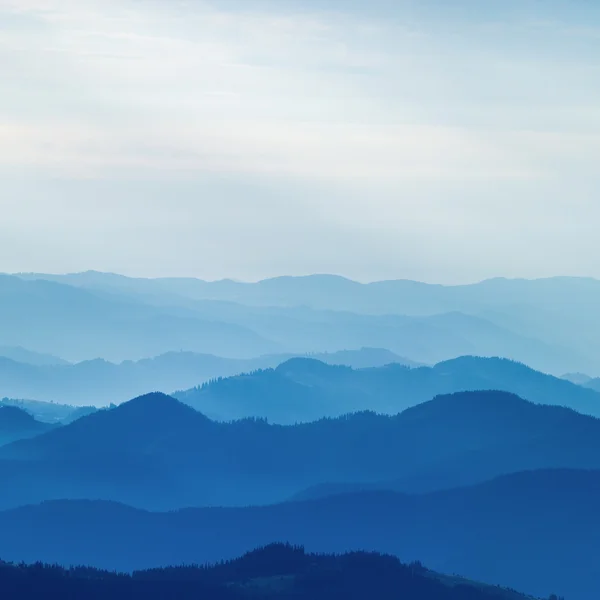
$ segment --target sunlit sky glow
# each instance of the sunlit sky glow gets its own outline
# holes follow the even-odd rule
[[[210,279],[229,277],[251,280],[279,274],[339,273],[361,280],[405,277],[429,281],[462,282],[493,276],[600,275],[598,224],[600,207],[600,2],[511,0],[491,3],[472,0],[374,1],[277,0],[201,1],[151,0],[0,0],[0,270],[65,272],[92,268],[145,276],[188,275]]]

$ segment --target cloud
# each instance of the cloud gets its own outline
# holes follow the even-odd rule
[[[594,203],[600,157],[600,105],[599,55],[595,38],[599,22],[585,12],[566,20],[560,10],[512,0],[492,8],[462,0],[449,12],[447,3],[286,1],[82,0],[0,0],[0,184],[10,192],[0,196],[4,239],[43,239],[56,250],[42,257],[63,265],[84,257],[100,269],[103,237],[120,240],[109,265],[118,270],[118,257],[141,265],[146,242],[163,226],[163,268],[176,262],[178,243],[191,255],[228,241],[210,273],[236,276],[274,274],[272,270],[336,270],[350,274],[354,264],[376,265],[383,277],[424,271],[443,276],[453,263],[464,265],[465,278],[480,273],[484,256],[491,274],[508,274],[502,267],[532,272],[543,263],[533,254],[513,260],[531,238],[554,257],[556,236],[582,250],[575,230],[585,230],[599,212]],[[303,264],[303,239],[320,238]],[[66,241],[89,248],[70,259]],[[577,266],[577,252],[564,251],[564,265]],[[261,232],[260,239],[249,240],[248,227]],[[412,267],[412,248],[420,251]],[[245,267],[235,268],[244,253]],[[203,241],[193,238],[200,227]]]

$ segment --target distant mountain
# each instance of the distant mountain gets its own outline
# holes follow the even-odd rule
[[[216,381],[175,395],[179,399],[214,419],[224,421],[250,417],[266,418],[271,422],[286,424],[316,420],[325,416],[334,417],[351,412],[367,410],[388,414],[393,414],[442,394],[474,390],[498,390],[510,392],[535,403],[570,407],[582,413],[600,416],[600,394],[573,384],[567,381],[535,371],[521,364],[497,358],[462,357],[429,367],[410,369],[396,364],[378,368],[355,370],[343,367],[329,366],[315,360],[305,359],[292,359],[271,370],[265,370]]]
[[[585,374],[581,373],[567,373],[562,376],[562,379],[569,381],[574,384],[584,386],[593,380],[591,377]]]
[[[597,392],[600,392],[600,378],[594,378],[589,381],[585,384],[585,388],[586,387],[593,390]]]
[[[43,354],[31,351],[21,347],[14,347],[0,346],[0,357],[9,359],[18,362],[38,366],[47,366],[68,365],[68,362],[55,356],[48,354]]]
[[[6,444],[17,440],[30,438],[50,430],[53,426],[35,420],[34,417],[25,411],[15,406],[10,406],[0,405],[0,445]]]
[[[114,361],[156,355],[175,349],[213,353],[235,357],[250,357],[279,351],[279,346],[243,326],[212,319],[204,319],[197,313],[178,308],[170,309],[157,307],[123,296],[91,292],[87,290],[43,280],[27,281],[17,277],[0,275],[0,343],[6,346],[21,346],[43,353],[55,353],[72,361],[89,359],[101,356]]]
[[[83,567],[60,568],[54,565],[0,564],[0,585],[5,600],[27,600],[40,597],[127,600],[142,598],[146,600],[196,600],[203,597],[212,600],[264,600],[276,598],[280,600],[326,600],[340,598],[361,600],[373,596],[380,600],[395,600],[399,597],[442,600],[528,600],[525,596],[511,590],[435,573],[416,563],[405,565],[396,558],[375,553],[356,552],[340,555],[308,554],[302,548],[284,544],[271,544],[248,553],[239,558],[212,566],[175,566],[123,574]]]
[[[251,283],[224,280],[210,282],[192,278],[161,278],[153,279],[133,278],[107,273],[89,272],[63,275],[35,274],[18,274],[23,279],[44,279],[84,288],[157,297],[162,295],[199,300],[210,300],[234,302],[250,306],[283,307],[307,306],[319,310],[338,310],[367,314],[398,314],[423,316],[468,309],[469,313],[474,314],[486,309],[522,305],[539,306],[549,310],[561,309],[572,306],[591,308],[590,298],[600,302],[600,281],[591,278],[559,277],[532,280],[497,278],[473,284],[448,286],[407,280],[393,280],[362,284],[337,275],[282,276]]]
[[[417,558],[438,571],[520,589],[538,597],[548,597],[552,592],[573,600],[588,600],[600,595],[600,581],[597,576],[597,541],[600,534],[600,473],[591,471],[539,471],[515,474],[473,487],[423,495],[408,496],[387,492],[353,494],[317,501],[252,508],[226,509],[190,509],[168,514],[140,512],[120,505],[95,502],[57,502],[0,513],[0,555],[10,560],[82,563],[122,570],[187,563],[201,564],[231,558],[275,538],[306,547],[309,551],[338,553],[357,548],[388,553],[407,561]]]
[[[410,310],[407,300],[415,290],[430,290],[430,286],[411,283],[406,290],[402,282],[367,286],[327,276],[313,278],[272,280],[258,284],[239,284],[232,282],[209,284],[195,280],[138,280],[94,273],[72,276],[23,275],[19,277],[0,276],[0,310],[3,306],[3,288],[9,288],[6,333],[0,328],[0,343],[18,344],[40,351],[53,351],[73,361],[101,357],[114,361],[151,356],[178,349],[236,358],[247,358],[272,353],[306,354],[362,347],[386,348],[400,356],[408,356],[419,363],[432,364],[462,355],[505,356],[551,373],[594,369],[596,364],[592,336],[581,348],[573,328],[565,333],[561,320],[553,314],[536,327],[545,309],[527,307],[504,314],[496,304],[451,302],[432,303],[425,299],[418,302],[419,311]],[[388,311],[363,311],[359,300],[365,289],[371,297],[384,298]],[[257,301],[249,290],[266,291],[271,304]],[[34,313],[33,327],[24,327],[27,311]],[[394,289],[398,283],[400,292],[385,300],[390,285]],[[485,298],[510,297],[500,292]],[[311,291],[308,295],[302,291],[306,285]],[[220,290],[213,299],[212,289]],[[549,341],[548,332],[556,332]]]
[[[4,398],[0,400],[0,406],[13,406],[19,408],[33,416],[38,421],[49,424],[68,424],[84,416],[96,412],[97,408],[92,406],[77,406],[60,404],[52,402],[47,402],[41,401]]]
[[[0,478],[4,483],[0,496],[0,507],[11,507],[58,498],[91,498],[117,501],[153,510],[206,505],[245,505],[282,501],[318,484],[376,484],[393,480],[395,489],[405,491],[429,491],[480,482],[495,476],[530,469],[553,468],[600,468],[600,421],[560,407],[537,406],[505,392],[473,392],[438,397],[393,417],[363,413],[296,426],[275,426],[256,419],[220,424],[163,394],[147,395],[113,409],[101,411],[29,440],[23,440],[0,448]]]
[[[158,303],[193,301],[233,302],[256,307],[306,307],[317,311],[331,310],[373,315],[392,315],[427,316],[457,312],[484,319],[505,330],[520,333],[525,339],[534,339],[550,347],[563,356],[563,369],[555,362],[534,363],[533,356],[508,355],[505,351],[491,353],[508,356],[557,374],[567,371],[595,372],[600,356],[600,323],[596,317],[596,308],[600,303],[600,281],[588,278],[560,277],[533,280],[497,278],[470,285],[447,286],[400,280],[362,284],[340,277],[328,275],[316,275],[304,277],[280,277],[255,283],[241,283],[228,280],[209,282],[193,279],[134,279],[108,274],[90,272],[63,276],[34,275],[29,277],[45,277],[87,288],[140,296]],[[451,356],[428,359],[386,344],[377,344],[426,362],[437,362]],[[464,350],[458,353],[488,354],[481,351]]]
[[[31,398],[43,401],[59,401],[82,405],[106,405],[110,403],[119,403],[152,390],[158,390],[166,393],[188,388],[218,377],[225,377],[262,368],[274,367],[289,359],[291,355],[271,355],[250,359],[233,359],[189,352],[170,352],[154,358],[116,364],[101,360],[85,361],[77,364],[35,366],[0,358],[0,397]],[[333,364],[347,364],[359,366],[378,366],[390,363],[417,365],[386,350],[365,348],[358,350],[314,355]]]
[[[358,350],[342,350],[334,352],[313,353],[306,355],[279,355],[275,356],[279,364],[293,358],[308,358],[320,361],[330,365],[346,366],[355,369],[360,369],[381,367],[394,364],[412,368],[423,366],[423,364],[398,355],[386,349],[363,347]]]

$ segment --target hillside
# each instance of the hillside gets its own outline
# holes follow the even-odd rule
[[[439,395],[472,390],[498,390],[510,392],[535,403],[566,406],[585,414],[600,416],[600,393],[576,385],[568,381],[541,373],[515,362],[494,358],[463,357],[428,367],[410,369],[397,365],[358,370],[325,365],[315,360],[295,359],[282,364],[274,370],[266,370],[221,380],[184,392],[175,393],[175,397],[217,420],[229,420],[250,417],[266,418],[271,422],[286,424],[311,421],[324,417],[335,417],[353,411],[371,410],[382,413],[394,414]]]
[[[587,382],[586,381],[585,387],[587,387],[597,392],[600,392],[600,378],[594,378]]]
[[[344,310],[344,303],[333,310],[302,305],[300,295],[293,306],[248,306],[244,296],[239,301],[190,298],[169,290],[137,291],[137,279],[130,286],[72,285],[78,278],[57,278],[0,276],[0,344],[20,345],[36,351],[56,353],[73,362],[100,357],[115,362],[152,356],[176,350],[213,354],[233,358],[248,358],[275,353],[298,354],[332,352],[342,349],[366,347],[382,348],[424,364],[432,364],[462,355],[502,356],[521,361],[548,372],[590,370],[594,364],[586,355],[562,345],[548,342],[516,327],[497,323],[480,314],[469,314],[453,309],[433,314],[405,315],[394,309],[393,314],[369,314]]]
[[[405,315],[420,317],[457,312],[484,319],[505,330],[520,333],[523,339],[537,340],[540,344],[537,353],[517,355],[499,351],[485,352],[480,349],[465,349],[455,354],[504,355],[556,374],[572,371],[590,372],[595,376],[600,355],[600,329],[594,308],[600,303],[600,281],[591,278],[559,277],[532,280],[496,278],[473,284],[448,286],[403,280],[385,281],[363,284],[340,277],[328,275],[316,275],[304,277],[279,277],[254,283],[243,283],[225,280],[209,282],[192,279],[134,279],[102,273],[82,273],[59,277],[40,275],[84,288],[150,296],[157,302],[174,302],[174,297],[197,302],[233,302],[259,308],[272,307],[289,308],[302,306],[319,311],[343,311],[366,315]],[[427,358],[383,344],[395,351],[429,364],[452,357],[447,355]],[[542,356],[543,345],[553,348],[561,357],[562,366],[549,356]]]
[[[78,406],[33,400],[27,400],[7,398],[0,399],[0,406],[14,406],[27,412],[33,416],[37,421],[50,424],[67,424],[72,422],[83,416],[91,414],[97,410],[97,407],[87,406]]]
[[[0,405],[0,445],[6,444],[17,440],[30,438],[50,430],[52,426],[48,424],[37,421],[34,417],[25,411],[15,406],[10,406]]]
[[[337,597],[362,599],[374,595],[380,599],[395,599],[399,594],[410,600],[433,598],[437,600],[527,600],[525,596],[509,590],[475,583],[467,580],[451,579],[415,564],[405,565],[393,557],[374,553],[355,552],[338,556],[306,553],[302,548],[283,544],[271,544],[248,553],[239,558],[213,566],[195,567],[183,567],[177,566],[136,572],[126,575],[84,567],[61,569],[54,566],[34,565],[8,565],[0,563],[0,585],[3,590],[3,598],[19,600],[43,596],[100,599],[113,598],[118,599],[144,598],[148,600],[177,598],[181,600],[203,598],[230,600],[281,598],[316,600]]]
[[[29,280],[0,274],[0,344],[7,346],[21,346],[40,353],[57,354],[71,361],[91,359],[101,356],[108,360],[118,361],[156,355],[175,349],[183,349],[196,352],[214,352],[224,356],[249,357],[278,351],[278,346],[243,326],[212,319],[203,319],[201,315],[180,309],[162,308],[123,296],[100,293],[39,279]]]
[[[66,365],[70,363],[58,357],[48,354],[43,354],[31,351],[21,347],[0,346],[0,357],[9,359],[18,362],[38,366],[49,366]]]
[[[218,424],[170,397],[159,394],[145,396],[110,410],[100,411],[30,440],[23,440],[0,448],[0,475],[6,484],[0,495],[0,507],[10,507],[56,498],[94,498],[112,500],[150,509],[170,509],[184,506],[264,504],[284,500],[318,484],[394,482],[394,489],[405,491],[428,491],[479,482],[501,474],[540,468],[600,468],[600,421],[560,407],[537,406],[504,392],[478,392],[441,396],[392,417],[363,413],[296,426],[278,426],[255,420]]]
[[[588,600],[600,594],[600,584],[596,574],[600,519],[597,508],[600,498],[600,473],[579,471],[540,471],[512,475],[473,487],[419,496],[407,496],[387,492],[352,494],[314,502],[289,503],[259,508],[221,509],[190,509],[174,513],[149,513],[118,505],[93,502],[57,502],[0,513],[0,554],[11,560],[36,560],[84,563],[111,569],[125,570],[194,562],[200,564],[233,557],[275,539],[305,546],[311,552],[342,552],[358,548],[392,554],[407,562],[416,558],[439,572],[458,573],[474,580],[508,586],[544,598],[555,592],[572,600]]]
[[[225,358],[212,355],[181,351],[166,353],[153,358],[136,361],[127,361],[117,364],[100,359],[65,365],[40,365],[26,364],[0,357],[0,397],[32,398],[36,400],[101,406],[124,401],[152,390],[168,393],[198,385],[211,379],[230,376],[245,372],[274,367],[289,359],[294,355],[271,355],[248,359]],[[396,363],[416,366],[417,365],[386,350],[363,348],[359,350],[317,354],[313,357],[332,364],[347,364],[351,366],[381,366],[391,363]]]

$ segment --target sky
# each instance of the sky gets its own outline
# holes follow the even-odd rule
[[[68,272],[92,269],[141,276],[187,276],[252,280],[284,274],[336,273],[362,281],[397,278],[460,284],[495,276],[518,277],[577,275],[600,277],[600,236],[600,3],[595,0],[507,0],[493,3],[476,0],[57,0],[0,0],[0,272]]]

